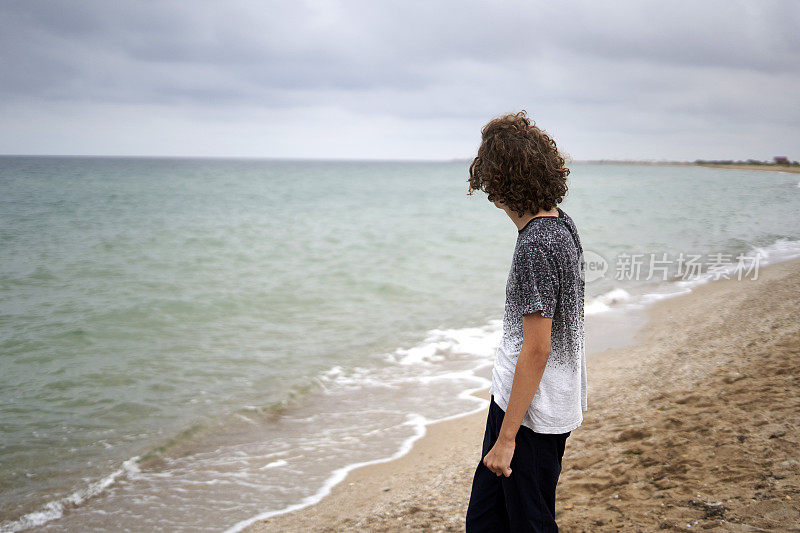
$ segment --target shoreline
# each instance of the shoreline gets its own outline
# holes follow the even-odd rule
[[[754,170],[793,173],[800,173],[800,166],[771,164],[767,163],[762,165],[739,163],[699,163],[684,161],[648,161],[626,160],[582,160],[573,162],[577,163],[605,165],[633,165],[656,166],[683,166],[712,168],[742,170]]]
[[[728,512],[720,512],[712,495],[686,503],[697,487],[680,479],[697,460],[681,460],[673,477],[669,466],[657,479],[634,481],[623,463],[638,460],[642,471],[659,467],[657,445],[689,444],[683,433],[707,434],[702,425],[679,431],[683,419],[665,415],[675,409],[700,409],[688,415],[700,415],[714,404],[694,398],[699,395],[686,392],[687,386],[699,384],[708,379],[708,368],[695,359],[686,363],[677,356],[698,355],[715,358],[715,374],[724,370],[723,356],[693,345],[690,341],[701,339],[704,345],[730,349],[735,343],[728,337],[740,335],[742,342],[758,334],[783,328],[790,337],[798,331],[784,315],[800,303],[800,296],[786,288],[800,285],[800,258],[764,266],[757,280],[718,280],[694,288],[692,292],[656,302],[645,310],[649,322],[635,334],[635,345],[596,352],[587,358],[590,380],[589,411],[567,445],[559,493],[557,521],[565,530],[578,531],[591,524],[591,530],[624,526],[681,528],[698,521],[715,528],[735,525],[721,517],[745,523],[749,517],[740,512],[737,518],[733,503],[720,503]],[[488,401],[488,387],[472,393],[486,402],[478,412],[428,424],[424,435],[413,442],[410,449],[400,457],[353,468],[317,503],[253,522],[242,531],[294,531],[389,530],[409,527],[413,530],[462,531],[472,474],[478,464]],[[762,326],[751,335],[736,330],[721,336],[727,323],[708,311],[720,306],[740,322],[749,315],[742,307],[751,300],[762,301],[765,312],[776,285],[782,290],[780,322],[764,325],[751,315],[754,326]],[[768,521],[800,520],[798,477],[799,469],[789,459],[775,462],[790,474],[794,483],[771,514],[779,518],[757,517],[750,525],[763,528]],[[611,460],[592,448],[598,445],[620,453],[623,461],[609,464],[604,472],[596,467]],[[630,498],[656,510],[649,513],[632,512],[623,504]],[[616,490],[611,503],[591,504],[599,491]],[[639,387],[625,389],[624,398],[613,397],[625,378]],[[770,435],[785,434],[767,439],[776,442],[790,440],[784,430],[772,428]],[[716,388],[734,385],[741,378],[725,375]],[[633,406],[657,408],[632,416]],[[670,502],[681,493],[687,509]],[[654,423],[667,424],[656,433],[650,429]],[[745,364],[730,353],[728,363]],[[758,346],[756,338],[743,344]],[[748,440],[735,437],[740,446]],[[718,471],[733,465],[716,465]],[[733,298],[739,306],[728,306]],[[569,512],[580,507],[584,513]],[[716,330],[716,338],[707,339]],[[676,481],[663,481],[676,476]]]
[[[714,168],[745,170],[762,170],[795,173],[800,173],[800,166],[796,165],[783,165],[772,163],[755,164],[741,163],[719,163],[705,162],[701,163],[690,161],[659,161],[637,160],[576,160],[572,162],[583,164],[614,165],[633,165],[656,166],[698,166]]]
[[[733,169],[734,170],[753,170],[778,172],[795,173],[800,173],[800,167],[796,166],[768,165],[729,164],[715,164],[693,163],[692,166],[698,166],[708,168]]]

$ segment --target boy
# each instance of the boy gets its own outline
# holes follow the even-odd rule
[[[524,110],[491,120],[482,130],[482,143],[470,167],[469,194],[481,189],[497,207],[504,210],[519,230],[507,284],[502,340],[496,352],[490,390],[491,398],[480,462],[475,473],[466,518],[466,532],[503,531],[559,531],[555,519],[555,494],[566,440],[570,432],[581,425],[587,406],[587,381],[584,348],[584,289],[582,247],[573,220],[558,206],[567,191],[565,161],[550,136],[529,121]]]

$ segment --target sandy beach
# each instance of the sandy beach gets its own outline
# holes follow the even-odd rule
[[[700,163],[684,161],[651,161],[629,160],[588,160],[583,163],[604,164],[643,165],[644,166],[697,166],[716,169],[743,170],[748,171],[752,170],[794,173],[800,173],[800,166],[771,164],[772,163],[762,164],[728,163]]]
[[[800,306],[800,259],[760,268],[758,279],[714,281],[698,287],[691,293],[658,302],[647,310],[649,324],[638,332],[636,345],[593,354],[589,359],[590,395],[584,423],[568,440],[558,492],[557,519],[562,531],[651,531],[657,529],[727,531],[800,531],[800,435],[800,325],[797,319]],[[462,531],[472,475],[478,463],[486,411],[479,413],[431,425],[426,433],[402,459],[355,469],[318,504],[253,524],[246,531]],[[478,395],[488,399],[488,389]]]
[[[796,166],[780,165],[759,165],[737,164],[698,164],[696,165],[711,168],[717,168],[739,170],[752,170],[771,171],[793,173],[800,173],[800,167]]]

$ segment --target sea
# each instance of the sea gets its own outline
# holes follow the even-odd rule
[[[468,161],[360,161],[0,156],[0,531],[239,531],[253,521],[308,506],[321,499],[355,467],[403,456],[431,423],[486,409],[486,401],[471,394],[488,387],[493,357],[501,334],[506,281],[518,228],[480,192],[467,195]],[[588,357],[601,357],[603,349],[633,342],[651,302],[687,292],[712,279],[739,276],[744,284],[767,264],[800,256],[800,174],[673,165],[572,162],[563,210],[575,220],[587,259],[586,308]]]

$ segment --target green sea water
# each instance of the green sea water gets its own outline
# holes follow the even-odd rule
[[[153,530],[220,531],[255,516],[313,502],[357,462],[379,460],[405,451],[427,422],[481,408],[463,392],[485,386],[502,315],[506,276],[518,230],[483,194],[466,196],[467,162],[402,162],[42,157],[1,157],[0,174],[0,529],[104,530],[110,527]],[[766,263],[800,255],[800,177],[792,174],[693,167],[573,163],[565,211],[575,220],[585,248],[610,259],[621,253],[762,253]],[[689,289],[691,284],[606,278],[587,284],[587,311],[598,316]]]

